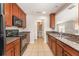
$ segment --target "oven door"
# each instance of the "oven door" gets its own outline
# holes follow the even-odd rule
[[[25,37],[23,40],[22,38],[22,50],[26,45],[26,43],[27,41]]]

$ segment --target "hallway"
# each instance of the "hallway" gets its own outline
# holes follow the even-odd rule
[[[23,55],[24,56],[53,56],[53,55],[47,44],[45,43],[44,42],[42,38],[40,38],[36,40],[34,44],[32,43],[29,44],[26,50]]]

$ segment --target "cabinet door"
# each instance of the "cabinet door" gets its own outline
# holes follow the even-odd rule
[[[11,48],[10,49],[6,51],[6,56],[14,56],[15,54],[14,55],[14,50],[15,49]]]
[[[18,9],[18,16],[20,20],[21,18],[20,15],[21,17],[21,12],[19,6]]]
[[[48,47],[50,45],[49,42],[50,42],[50,38],[48,34]]]
[[[18,10],[19,14],[19,19],[22,20],[23,18],[23,17],[22,11],[19,6]]]
[[[62,56],[63,54],[63,48],[57,44],[56,45],[56,55],[58,56]]]
[[[6,26],[12,27],[10,26],[12,26],[12,4],[10,3],[5,3],[4,6],[4,10],[5,18]]]
[[[51,38],[48,34],[48,43],[50,50],[51,48]]]
[[[27,14],[23,13],[23,28],[26,28],[26,15]]]
[[[14,56],[14,49],[13,45],[15,44],[12,43],[10,43],[5,46],[6,47],[5,50],[6,53],[4,54],[7,56]]]
[[[67,52],[65,50],[63,55],[66,56],[72,56]]]
[[[12,15],[18,17],[18,7],[16,3],[13,3],[12,6]]]
[[[51,42],[52,50],[53,54],[56,55],[56,43],[55,40],[54,42],[52,38],[52,44]]]
[[[19,56],[20,54],[20,40],[18,38],[14,43],[15,47],[14,45],[15,50],[14,48],[15,52],[15,56]]]
[[[54,29],[55,27],[55,14],[50,14],[50,28]]]

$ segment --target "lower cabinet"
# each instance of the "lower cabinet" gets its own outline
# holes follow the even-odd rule
[[[20,39],[18,39],[6,45],[6,49],[5,54],[7,56],[19,56],[20,54]]]
[[[12,48],[10,49],[6,52],[6,56],[14,56],[14,49]]]
[[[52,41],[51,43],[51,38],[48,34],[48,45],[50,49],[52,48],[51,45]]]
[[[68,53],[68,52],[64,51],[63,55],[66,56],[73,56]]]
[[[51,50],[55,56],[79,56],[79,51],[78,51],[66,44],[60,41],[54,37],[50,35],[48,35],[48,45],[51,49]]]
[[[53,36],[51,39],[51,49],[54,55],[56,55],[56,40],[54,40]]]
[[[14,48],[15,52],[15,56],[19,56],[20,54],[20,40],[19,39],[15,41],[14,44],[15,44]]]
[[[56,47],[57,48],[56,51],[56,55],[58,56],[62,56],[63,55],[63,51],[62,47],[57,44]]]
[[[49,47],[53,53],[55,56],[56,54],[56,42],[55,38],[49,35],[48,36],[48,43]]]

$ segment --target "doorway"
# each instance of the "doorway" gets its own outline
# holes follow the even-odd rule
[[[44,27],[43,26],[43,22],[37,22],[37,40],[39,38],[43,38],[43,33]]]

